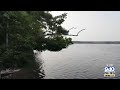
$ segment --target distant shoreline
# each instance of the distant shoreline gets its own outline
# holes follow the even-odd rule
[[[75,44],[120,44],[120,41],[71,41]]]

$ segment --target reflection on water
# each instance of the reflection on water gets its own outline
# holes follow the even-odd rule
[[[41,57],[41,52],[35,51],[34,50],[35,56],[36,60],[35,58],[36,62],[36,69],[37,67],[36,71],[39,75],[40,80],[41,79],[45,77],[44,64],[44,63]]]
[[[119,79],[120,77],[120,68],[119,70],[120,64],[120,44],[85,44],[74,44],[70,46],[66,49],[61,50],[63,51],[58,52],[54,52],[46,51],[41,53],[43,54],[40,54],[40,57],[43,59],[44,63],[45,77],[43,78],[48,79],[96,79],[100,78],[102,79],[106,79],[104,76],[104,68],[106,65],[107,64],[113,64],[115,68],[115,72],[116,76],[113,78],[111,79]]]

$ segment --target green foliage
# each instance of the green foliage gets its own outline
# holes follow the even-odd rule
[[[65,48],[70,44],[72,44],[71,39],[72,38],[65,38],[62,36],[59,36],[55,37],[51,39],[52,38],[46,39],[46,45],[47,43],[46,47],[48,50],[53,51],[59,51],[63,49],[64,48]]]
[[[1,60],[1,64],[2,66],[1,67],[9,68],[13,68],[22,67],[26,65],[30,65],[29,66],[34,62],[34,58],[33,53],[27,52],[26,51],[24,52],[12,49],[9,49],[7,50],[2,54],[0,58]]]
[[[53,17],[48,11],[1,11],[0,14],[0,60],[3,64],[1,65],[8,67],[19,67],[23,66],[28,63],[32,61],[34,58],[33,54],[33,50],[43,51],[46,50],[55,51],[59,51],[71,44],[72,44],[72,42],[71,38],[67,38],[63,36],[68,34],[67,30],[62,27],[61,24],[64,22],[67,15],[66,13],[58,16]],[[8,46],[7,45],[6,40],[8,39]],[[6,34],[8,34],[8,38],[6,37]]]

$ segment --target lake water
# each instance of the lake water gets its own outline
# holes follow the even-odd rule
[[[109,79],[106,77],[104,77],[104,69],[106,66],[106,64],[113,64],[113,65],[115,68],[115,77],[110,77],[108,78],[115,79],[120,79],[120,44],[75,44],[71,45],[67,48],[62,50],[62,51],[57,52],[53,52],[47,51],[41,53],[40,56],[42,59],[44,63],[42,64],[44,65],[43,68],[45,72],[45,79]]]

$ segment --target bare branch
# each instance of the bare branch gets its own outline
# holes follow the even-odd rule
[[[69,36],[78,36],[80,32],[84,31],[86,29],[84,29],[80,30],[76,35],[66,35]]]
[[[84,29],[80,30],[76,35],[68,35],[70,34],[64,36],[78,36],[80,32],[84,31],[86,29]],[[55,33],[49,33],[44,36],[46,36],[51,35],[49,36],[56,35],[56,33]],[[73,27],[72,28],[68,30],[68,33],[71,29],[75,29],[77,28]],[[48,30],[47,32],[49,32]]]
[[[77,28],[73,27],[68,30],[69,31],[73,29],[75,29]]]

